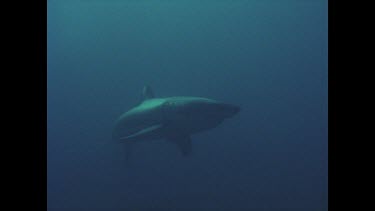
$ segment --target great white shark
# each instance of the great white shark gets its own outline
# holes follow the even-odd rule
[[[144,86],[142,93],[142,99],[141,103],[124,113],[118,118],[114,128],[112,138],[117,141],[125,143],[128,155],[133,144],[142,141],[158,140],[163,139],[176,144],[183,156],[191,155],[192,151],[191,135],[214,128],[228,118],[232,117],[240,111],[240,107],[235,105],[224,103],[216,100],[200,97],[179,96],[163,98],[155,98],[152,89],[148,86]]]

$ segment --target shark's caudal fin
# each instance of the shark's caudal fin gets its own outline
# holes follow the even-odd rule
[[[148,136],[152,136],[154,133],[158,133],[159,130],[162,130],[162,126],[161,124],[157,124],[144,129],[137,132],[128,136],[122,137],[118,139],[123,143],[124,143],[125,154],[125,158],[126,162],[129,162],[129,160],[132,155],[133,147],[136,142],[136,140],[147,138]]]
[[[149,86],[146,85],[146,87],[145,85],[142,91],[142,101],[154,98],[154,94],[152,90]]]
[[[192,154],[192,146],[191,139],[189,135],[180,135],[182,136],[171,137],[167,139],[167,140],[172,142],[176,144],[183,156],[188,156]]]
[[[134,143],[132,142],[125,142],[124,145],[125,162],[130,162],[130,159],[132,155],[132,151]]]

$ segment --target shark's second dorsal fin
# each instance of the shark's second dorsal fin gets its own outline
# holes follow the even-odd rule
[[[142,91],[142,101],[154,98],[154,95],[152,89],[148,86],[147,85],[145,86],[144,87]]]

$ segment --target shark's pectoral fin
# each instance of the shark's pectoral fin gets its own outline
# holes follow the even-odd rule
[[[183,136],[169,137],[167,140],[172,142],[175,143],[181,152],[183,156],[187,156],[191,155],[192,151],[192,146],[191,139],[189,135],[185,135]]]
[[[120,140],[130,140],[140,138],[147,138],[147,136],[152,136],[154,134],[159,132],[163,127],[163,125],[161,124],[157,124],[143,129],[136,132],[131,135],[120,138]]]

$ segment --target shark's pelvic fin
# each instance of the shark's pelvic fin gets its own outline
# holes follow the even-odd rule
[[[145,85],[142,91],[142,101],[154,98],[154,94],[152,90],[149,86],[146,85],[146,87]]]
[[[191,139],[189,135],[181,135],[183,136],[169,137],[167,140],[172,142],[175,143],[181,152],[183,156],[187,156],[191,155],[192,151],[192,146]]]
[[[151,135],[156,132],[157,132],[162,129],[163,125],[161,124],[158,124],[151,126],[141,130],[131,135],[120,138],[120,140],[130,140],[140,138],[145,138],[150,135]]]

